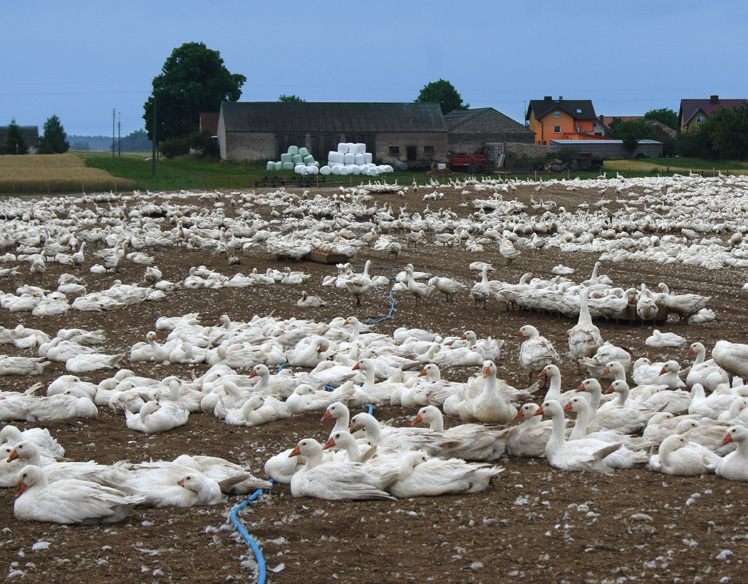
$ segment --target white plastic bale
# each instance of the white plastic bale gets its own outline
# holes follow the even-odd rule
[[[283,153],[285,154],[281,154],[281,158],[280,162],[286,163],[287,162],[292,162],[292,155],[288,153]]]
[[[338,143],[337,150],[337,152],[341,154],[345,154],[349,152],[349,144],[347,143]]]
[[[272,171],[275,170],[275,162],[273,161],[268,161],[266,166],[266,170],[268,171]]]
[[[299,153],[299,149],[297,146],[293,145],[290,145],[288,149],[288,154],[292,155],[298,155]]]
[[[379,165],[377,167],[380,173],[389,173],[394,171],[393,167],[389,165]]]
[[[274,163],[274,169],[275,171],[279,171],[283,169],[283,162],[282,162],[279,161]]]
[[[303,164],[296,164],[293,169],[295,173],[300,174],[305,174],[306,168],[307,167]]]
[[[355,155],[350,153],[348,153],[344,155],[344,161],[345,165],[353,165],[355,162]]]
[[[366,152],[364,154],[366,164],[370,164],[373,163],[373,157],[372,153]]]
[[[372,167],[368,167],[365,174],[372,177],[376,177],[380,174],[376,166]]]
[[[282,165],[282,169],[285,170],[293,170],[295,165],[294,164],[293,162],[283,162]]]
[[[303,162],[308,165],[312,163],[314,161],[314,157],[311,155],[308,154],[303,156]]]
[[[332,174],[332,170],[329,166],[325,165],[320,168],[319,173],[326,176]]]
[[[328,162],[331,167],[336,164],[344,164],[345,160],[345,155],[338,152],[333,152],[331,151],[328,156]]]
[[[355,145],[354,143],[354,148],[353,153],[356,154],[364,154],[366,150],[366,145],[363,143],[356,143]]]
[[[364,154],[359,153],[354,155],[354,163],[359,166],[366,164],[366,162]]]
[[[298,154],[302,156],[303,157],[305,157],[309,155],[309,152],[307,148],[306,147],[302,147],[298,149]]]
[[[363,172],[362,171],[360,166],[354,164],[348,167],[353,175],[359,175]]]
[[[301,155],[297,154],[292,156],[292,162],[295,164],[302,164],[303,162],[303,158]]]
[[[307,174],[312,175],[316,175],[319,173],[319,169],[315,166],[309,165],[306,168]]]

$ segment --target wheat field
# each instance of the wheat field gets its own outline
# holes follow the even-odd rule
[[[0,156],[0,194],[42,194],[80,192],[132,190],[136,185],[135,181],[115,177],[103,170],[87,167],[82,159],[72,154],[11,156]]]

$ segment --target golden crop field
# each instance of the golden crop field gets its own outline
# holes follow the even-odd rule
[[[82,159],[72,154],[11,156],[0,156],[0,194],[47,194],[51,193],[131,190],[136,186],[134,181],[115,177],[103,170],[87,167]]]

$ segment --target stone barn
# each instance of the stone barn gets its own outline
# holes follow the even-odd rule
[[[509,155],[514,149],[513,144],[535,144],[535,133],[525,126],[492,108],[488,107],[450,112],[444,116],[449,136],[449,151],[470,154],[485,154],[496,163],[500,162],[502,155]]]
[[[338,142],[366,143],[366,151],[372,153],[375,162],[387,164],[404,161],[410,166],[428,165],[432,160],[445,160],[448,148],[448,131],[438,104],[402,103],[357,103],[311,102],[290,103],[274,102],[223,102],[219,116],[217,132],[221,159],[233,161],[279,160],[282,153],[286,153],[290,145],[305,147],[318,161],[326,160],[328,152],[337,150]]]

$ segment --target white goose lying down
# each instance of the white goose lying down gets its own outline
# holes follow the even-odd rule
[[[73,524],[112,523],[124,520],[133,506],[143,502],[143,498],[126,494],[116,489],[91,482],[74,479],[65,479],[49,483],[44,469],[30,464],[20,471],[13,514],[20,520],[50,522],[65,524]]]

